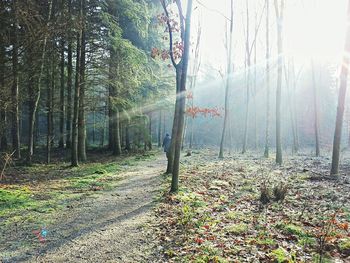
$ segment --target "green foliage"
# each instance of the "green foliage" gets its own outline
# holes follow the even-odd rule
[[[32,202],[32,198],[30,196],[31,192],[28,188],[24,187],[14,190],[8,190],[0,189],[0,211],[2,211],[5,209],[14,209],[22,207],[25,207],[28,203]]]
[[[270,256],[274,259],[279,263],[291,263],[295,262],[285,249],[281,248],[277,248],[277,249],[271,251]]]
[[[225,230],[227,232],[233,234],[243,234],[247,232],[248,230],[248,225],[244,223],[240,223],[238,224],[232,224],[226,227]]]

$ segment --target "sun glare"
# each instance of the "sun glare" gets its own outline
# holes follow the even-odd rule
[[[284,43],[284,52],[286,56],[292,57],[297,61],[303,63],[312,59],[320,61],[339,61],[342,54],[344,42],[346,22],[346,0],[289,0],[286,1],[283,33]],[[202,0],[196,3],[201,11],[201,21],[203,30],[201,43],[202,49],[205,59],[215,67],[220,68],[224,68],[226,64],[226,53],[224,44],[226,31],[226,24],[229,17],[230,0],[224,0],[216,1],[208,0]],[[235,11],[234,16],[234,40],[235,48],[234,54],[236,64],[244,64],[245,53],[244,44],[246,21],[245,16],[246,0],[234,0]],[[270,0],[270,34],[272,50],[272,56],[276,51],[276,26],[274,2]],[[259,18],[264,7],[264,1],[260,0],[249,0],[248,3],[251,9],[250,14],[250,26],[252,30],[255,25],[255,12]],[[265,38],[265,14],[262,15],[262,24],[259,30],[258,37],[258,51],[260,60],[264,60]]]

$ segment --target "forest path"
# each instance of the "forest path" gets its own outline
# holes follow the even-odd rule
[[[152,243],[145,224],[153,220],[152,210],[156,196],[159,192],[162,181],[161,175],[165,168],[166,163],[164,155],[158,155],[155,160],[142,161],[136,165],[126,169],[121,175],[123,179],[115,189],[96,196],[96,197],[74,202],[69,210],[62,213],[58,219],[59,223],[48,229],[47,243],[27,262],[150,262],[150,257],[152,253]]]

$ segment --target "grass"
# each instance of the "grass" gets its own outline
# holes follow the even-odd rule
[[[97,162],[81,164],[79,167],[70,167],[65,164],[52,164],[48,165],[38,164],[34,164],[28,167],[24,166],[19,167],[15,167],[13,180],[6,184],[0,185],[0,232],[3,233],[11,228],[17,228],[18,225],[29,224],[33,227],[50,223],[52,219],[52,215],[70,205],[72,201],[94,194],[113,189],[119,182],[120,178],[120,173],[125,165],[132,166],[145,159],[155,158],[156,153],[152,152],[143,155],[126,157],[122,159],[109,158],[109,161],[103,163]]]

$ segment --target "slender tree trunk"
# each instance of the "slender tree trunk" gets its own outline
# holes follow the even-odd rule
[[[292,132],[293,140],[292,152],[295,153],[296,153],[296,132],[293,110],[292,100],[290,92],[290,69],[290,64],[288,60],[288,66],[287,68],[285,64],[284,72],[286,84],[286,88],[288,105],[290,116]],[[294,75],[293,73],[293,77],[294,79]]]
[[[81,47],[80,70],[80,92],[79,101],[78,124],[78,155],[79,161],[86,161],[87,157],[86,156],[86,133],[85,110],[85,74],[86,52],[86,34],[85,29],[86,9],[85,11],[86,5],[86,0],[82,0],[82,16],[83,24],[82,22],[81,41]]]
[[[13,80],[11,93],[12,101],[12,107],[11,111],[12,119],[12,126],[11,130],[12,136],[12,150],[15,151],[15,157],[19,159],[21,157],[20,144],[20,136],[19,117],[20,113],[19,112],[19,98],[18,75],[18,49],[17,28],[18,28],[16,15],[16,10],[17,0],[13,0],[13,5],[15,21],[13,28],[13,38],[12,61],[12,68]]]
[[[316,83],[315,72],[315,67],[313,61],[312,62],[312,70],[313,88],[313,94],[314,112],[314,116],[315,120],[314,124],[315,134],[315,147],[316,157],[318,157],[320,156],[320,152],[319,133],[319,120],[318,113],[319,109],[318,104],[318,95]]]
[[[194,122],[195,118],[192,117],[191,120],[191,127],[190,136],[189,149],[191,150],[193,147],[194,131]]]
[[[293,89],[291,97],[292,117],[294,124],[295,141],[294,144],[294,153],[297,153],[299,149],[299,141],[298,122],[295,97],[296,97],[296,95],[297,79],[298,79],[301,72],[301,70],[298,74],[298,77],[295,73],[295,69],[294,60],[292,64],[293,80]]]
[[[340,85],[338,99],[338,103],[335,129],[333,145],[332,163],[331,170],[331,175],[338,175],[339,171],[340,150],[341,136],[343,120],[344,108],[346,95],[348,75],[349,61],[350,63],[348,54],[350,53],[350,0],[348,1],[347,20],[347,25],[346,36],[345,49],[342,66],[340,76]]]
[[[159,149],[162,145],[162,140],[161,142],[162,137],[162,133],[161,131],[162,127],[161,123],[162,125],[162,111],[160,108],[158,116],[158,132],[157,137],[158,145]]]
[[[78,166],[78,121],[79,109],[80,87],[80,74],[81,72],[80,67],[81,45],[81,29],[77,35],[76,60],[75,82],[74,103],[73,115],[72,126],[72,137],[71,158],[71,165],[74,166]],[[80,10],[81,8],[81,2],[80,4]]]
[[[106,118],[107,112],[106,108],[105,110],[104,108],[103,115],[103,122],[101,128],[101,132],[100,130],[101,135],[100,140],[101,140],[100,142],[100,146],[103,147],[104,147],[105,137],[105,132],[107,124]]]
[[[256,102],[257,90],[257,45],[255,40],[254,45],[254,80],[253,85],[254,89],[253,100],[254,118],[254,149],[257,150],[258,139],[257,124],[257,106]],[[257,35],[258,26],[257,17],[257,13],[255,16],[255,35]]]
[[[51,65],[49,64],[50,60],[48,58],[47,60],[47,157],[46,155],[48,165],[51,161],[51,154],[53,138],[53,97],[55,82],[55,65],[54,50],[53,52],[54,46],[54,40],[52,40],[52,48]],[[50,70],[50,66],[51,68],[51,73]]]
[[[129,151],[131,150],[130,139],[130,123],[128,120],[125,126],[125,148],[128,152]]]
[[[246,91],[246,103],[244,127],[244,134],[243,141],[242,154],[246,153],[248,134],[248,124],[249,120],[250,100],[250,85],[251,65],[251,54],[249,38],[249,13],[248,0],[246,0],[246,24],[247,22],[246,29],[246,60],[247,70]]]
[[[176,133],[175,146],[174,162],[173,169],[173,173],[171,185],[171,192],[176,192],[178,189],[179,176],[180,154],[181,150],[182,136],[184,127],[184,123],[186,100],[186,84],[187,76],[190,45],[191,18],[192,10],[192,6],[193,0],[188,0],[187,5],[186,12],[185,24],[186,22],[186,27],[184,35],[184,48],[182,60],[181,65],[182,71],[181,69],[180,86],[180,96],[177,97],[179,105],[178,114],[179,114],[178,119],[178,128]]]
[[[67,59],[67,110],[66,117],[67,115],[66,122],[66,148],[71,148],[72,140],[72,132],[71,134],[72,126],[72,90],[73,82],[72,84],[73,70],[72,48],[72,34],[70,30],[68,32],[68,38]],[[72,1],[68,0],[68,7],[69,21],[70,21],[72,16],[71,13],[72,5]]]
[[[265,142],[264,157],[268,158],[269,157],[270,133],[270,82],[270,53],[269,32],[269,27],[270,7],[269,0],[266,0],[266,58],[266,107],[266,111],[265,138]]]
[[[281,100],[282,80],[283,58],[283,54],[282,31],[283,18],[284,6],[284,0],[281,0],[281,4],[279,8],[278,0],[275,0],[275,6],[277,22],[277,38],[278,60],[277,84],[276,93],[276,163],[280,165],[282,164],[282,155],[281,132]]]
[[[113,154],[114,155],[118,156],[121,155],[122,152],[121,147],[120,128],[120,118],[119,109],[116,107],[114,114],[114,119],[113,126],[114,126],[112,130],[114,134],[113,137],[114,137]]]
[[[0,37],[0,93],[2,97],[2,101],[3,103],[5,101],[7,96],[5,96],[2,92],[6,91],[5,84],[5,74],[6,64],[5,66],[6,61],[5,46],[5,42]],[[6,150],[7,148],[7,137],[6,135],[7,129],[6,108],[7,107],[3,104],[0,108],[0,150]],[[1,6],[0,4],[0,8],[3,8],[2,4]]]
[[[92,133],[92,140],[93,144],[95,144],[96,136],[96,112],[94,109],[92,113],[93,114],[93,118]]]
[[[182,138],[182,143],[181,148],[182,152],[184,150],[184,146],[187,132],[188,120],[188,116],[185,116],[184,125],[184,130]],[[186,110],[186,105],[185,107],[185,112]]]
[[[242,152],[243,154],[246,153],[247,148],[248,130],[249,114],[250,106],[249,108],[250,100],[250,77],[251,71],[250,66],[250,59],[248,56],[247,60],[247,66],[248,74],[247,72],[246,95],[246,105],[244,130],[244,134]],[[251,55],[247,55],[249,56]]]
[[[65,114],[65,105],[64,80],[65,82],[64,75],[64,66],[65,62],[64,53],[65,45],[63,37],[62,38],[60,42],[60,57],[61,61],[60,62],[60,113],[59,132],[59,148],[64,148],[64,132]]]
[[[224,119],[223,127],[222,131],[220,145],[219,154],[219,158],[223,158],[224,156],[223,152],[224,150],[224,145],[229,116],[229,91],[231,83],[232,71],[233,67],[232,63],[232,59],[233,37],[233,0],[231,0],[231,13],[230,26],[229,41],[228,54],[227,75],[225,93],[225,98]],[[191,140],[190,147],[192,147],[192,138]],[[194,120],[194,118],[193,117],[192,120],[192,124]],[[193,138],[193,134],[191,137]]]
[[[181,95],[180,88],[181,82],[180,84],[181,78],[181,73],[182,71],[180,67],[176,67],[176,94],[175,111],[173,121],[172,131],[171,138],[172,136],[171,143],[171,144],[168,156],[167,168],[166,173],[169,174],[173,173],[174,158],[175,152],[175,143],[178,126],[179,108],[179,98]]]
[[[149,150],[152,150],[152,113],[150,113],[149,116],[149,125],[148,129],[149,127],[148,131],[149,129],[148,144]]]
[[[37,81],[34,88],[33,81],[30,81],[30,85],[29,89],[30,99],[29,119],[28,146],[28,150],[27,161],[29,164],[32,162],[32,158],[34,151],[34,135],[36,118],[36,114],[40,98],[41,90],[41,83],[43,68],[45,60],[47,41],[47,34],[46,34],[42,45],[41,56],[39,70],[39,76],[37,77]],[[51,19],[52,12],[53,0],[49,0],[48,16],[46,25],[48,26]]]

